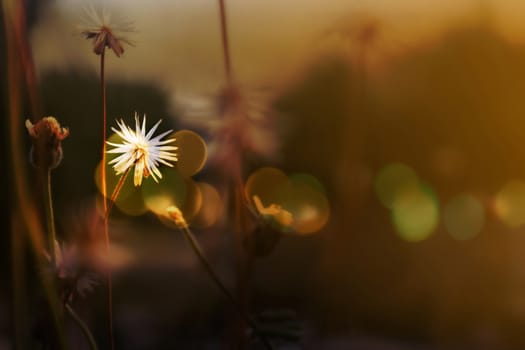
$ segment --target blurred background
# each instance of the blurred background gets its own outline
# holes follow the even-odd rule
[[[254,312],[269,309],[290,311],[301,328],[299,343],[288,348],[323,349],[521,349],[525,347],[525,147],[525,3],[518,0],[363,1],[324,0],[252,1],[226,0],[227,22],[233,75],[254,122],[246,132],[254,146],[243,167],[243,180],[256,177],[264,167],[291,179],[304,178],[316,192],[310,198],[315,217],[296,232],[283,234],[275,248],[255,262],[251,283],[251,306]],[[185,134],[193,142],[207,143],[207,160],[201,152],[197,166],[182,177],[166,175],[166,186],[180,183],[199,188],[208,214],[196,214],[194,230],[226,285],[234,285],[233,238],[226,225],[228,218],[220,164],[221,92],[226,84],[217,0],[143,1],[115,0],[92,3],[107,6],[113,23],[132,23],[123,57],[107,54],[108,124],[115,127],[117,118],[132,124],[134,112],[148,115],[148,128],[162,118],[161,130],[191,130],[201,135]],[[226,348],[231,309],[205,275],[183,237],[147,211],[146,195],[135,195],[130,187],[110,221],[114,244],[114,304],[116,339],[120,349],[203,349]],[[27,33],[44,115],[54,115],[71,133],[63,143],[64,161],[53,173],[57,224],[60,237],[71,240],[89,236],[84,222],[97,191],[96,171],[100,157],[99,57],[92,53],[91,43],[82,37],[86,2],[79,0],[27,0]],[[77,303],[104,349],[104,286]],[[0,311],[0,349],[11,349],[10,279],[6,276]],[[3,273],[11,275],[9,239],[5,236]],[[29,137],[21,133],[21,153],[29,152]],[[26,105],[19,120],[38,119]],[[17,177],[1,166],[2,175]],[[6,146],[5,158],[11,157],[11,146]],[[5,86],[3,101],[8,102]]]

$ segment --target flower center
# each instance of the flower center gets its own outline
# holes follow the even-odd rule
[[[143,169],[144,173],[143,175],[146,179],[148,177],[150,173],[146,163],[146,158],[148,154],[148,151],[146,146],[142,145],[136,145],[136,147],[134,151],[133,156],[135,160],[135,164],[139,163],[140,161],[144,170]]]
[[[146,154],[146,150],[143,146],[139,145],[137,145],[134,150],[133,154],[134,160],[135,158],[135,163],[139,162],[142,158],[144,158]]]

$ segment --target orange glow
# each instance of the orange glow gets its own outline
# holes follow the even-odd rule
[[[285,173],[276,168],[266,167],[253,172],[248,178],[245,184],[245,197],[247,201],[251,202],[253,195],[258,195],[263,203],[275,203],[278,198],[278,194],[276,193],[276,189],[286,183],[288,178]]]
[[[521,226],[525,224],[525,182],[518,180],[514,180],[505,184],[503,188],[497,193],[494,202],[494,208],[497,216],[508,226],[514,228]]]
[[[149,208],[151,202],[153,198],[170,198],[170,205],[174,205],[181,208],[185,202],[187,194],[187,188],[185,180],[180,174],[180,173],[173,169],[168,169],[163,174],[162,180],[158,184],[148,178],[141,186],[143,197],[146,204]],[[155,206],[157,209],[163,210],[167,207],[162,208],[158,208]],[[154,202],[159,201],[155,199]]]
[[[202,198],[202,204],[199,209],[199,210],[193,218],[191,222],[191,227],[201,228],[205,228],[213,226],[220,218],[224,211],[224,205],[220,196],[217,190],[211,185],[203,182],[199,182],[195,185],[197,185]]]

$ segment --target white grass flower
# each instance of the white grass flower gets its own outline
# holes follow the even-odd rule
[[[117,121],[120,130],[113,128],[112,129],[117,135],[121,137],[123,142],[119,144],[106,141],[107,144],[116,147],[106,153],[121,154],[107,164],[112,164],[117,175],[125,173],[130,167],[135,166],[134,177],[134,185],[139,187],[142,183],[142,178],[151,175],[156,182],[163,177],[158,167],[161,163],[170,167],[174,165],[168,161],[176,162],[178,160],[177,155],[174,151],[178,149],[176,146],[168,145],[176,140],[172,138],[164,140],[161,139],[173,131],[171,130],[167,131],[157,136],[151,137],[161,122],[160,119],[146,134],[146,116],[143,117],[142,125],[140,125],[138,114],[135,112],[135,119],[136,125],[135,130],[126,125],[123,120]]]

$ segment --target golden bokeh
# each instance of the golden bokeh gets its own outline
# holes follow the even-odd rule
[[[178,148],[177,153],[178,160],[176,163],[176,167],[182,176],[189,177],[200,171],[204,166],[207,156],[207,151],[205,142],[199,134],[189,130],[181,130],[174,133],[173,136],[177,139],[175,144]]]
[[[191,221],[191,226],[197,228],[206,228],[210,227],[216,223],[224,211],[224,206],[218,191],[210,184],[202,182],[195,183],[199,190],[202,199],[202,203],[198,211]]]
[[[185,178],[184,181],[186,190],[186,194],[182,203],[179,208],[183,214],[186,221],[191,224],[191,223],[200,210],[202,206],[203,202],[203,198],[200,186],[194,181],[190,178]]]
[[[289,176],[289,180],[293,183],[302,183],[311,187],[317,191],[324,194],[326,193],[325,189],[321,181],[314,176],[306,173],[294,173]]]
[[[275,203],[280,199],[276,189],[287,183],[288,179],[287,175],[279,169],[270,167],[264,167],[253,172],[248,178],[245,184],[245,195],[247,201],[251,202],[254,195],[259,196],[263,203]]]
[[[142,190],[142,193],[146,207],[153,212],[159,215],[165,214],[165,211],[168,206],[174,205],[178,207],[182,207],[186,200],[186,196],[188,191],[185,180],[178,171],[170,168],[163,172],[163,177],[157,184],[151,179],[146,179],[141,186]]]
[[[280,192],[281,200],[279,204],[293,215],[292,231],[301,234],[309,234],[317,232],[325,226],[330,216],[330,209],[328,201],[323,192],[319,191],[317,187],[311,187],[308,182],[303,182],[301,178],[291,177],[285,188],[282,188]]]
[[[494,210],[499,219],[503,221],[507,225],[512,228],[516,228],[525,224],[525,182],[518,180],[512,180],[505,184],[501,190],[496,194],[494,202]]]
[[[143,214],[149,211],[144,202],[140,188],[134,186],[125,200],[117,199],[115,204],[118,209],[122,212],[127,215],[134,216],[138,216]],[[131,176],[127,176],[126,183],[129,182],[129,187],[133,187],[133,180]]]
[[[317,232],[325,226],[330,216],[330,209],[323,185],[318,179],[311,175],[303,173],[296,173],[288,176],[282,171],[276,168],[266,167],[254,172],[248,179],[245,186],[245,196],[251,204],[255,195],[263,206],[269,208],[281,208],[282,213],[290,213],[293,219],[290,226],[286,225],[280,227],[285,233],[309,234]]]

